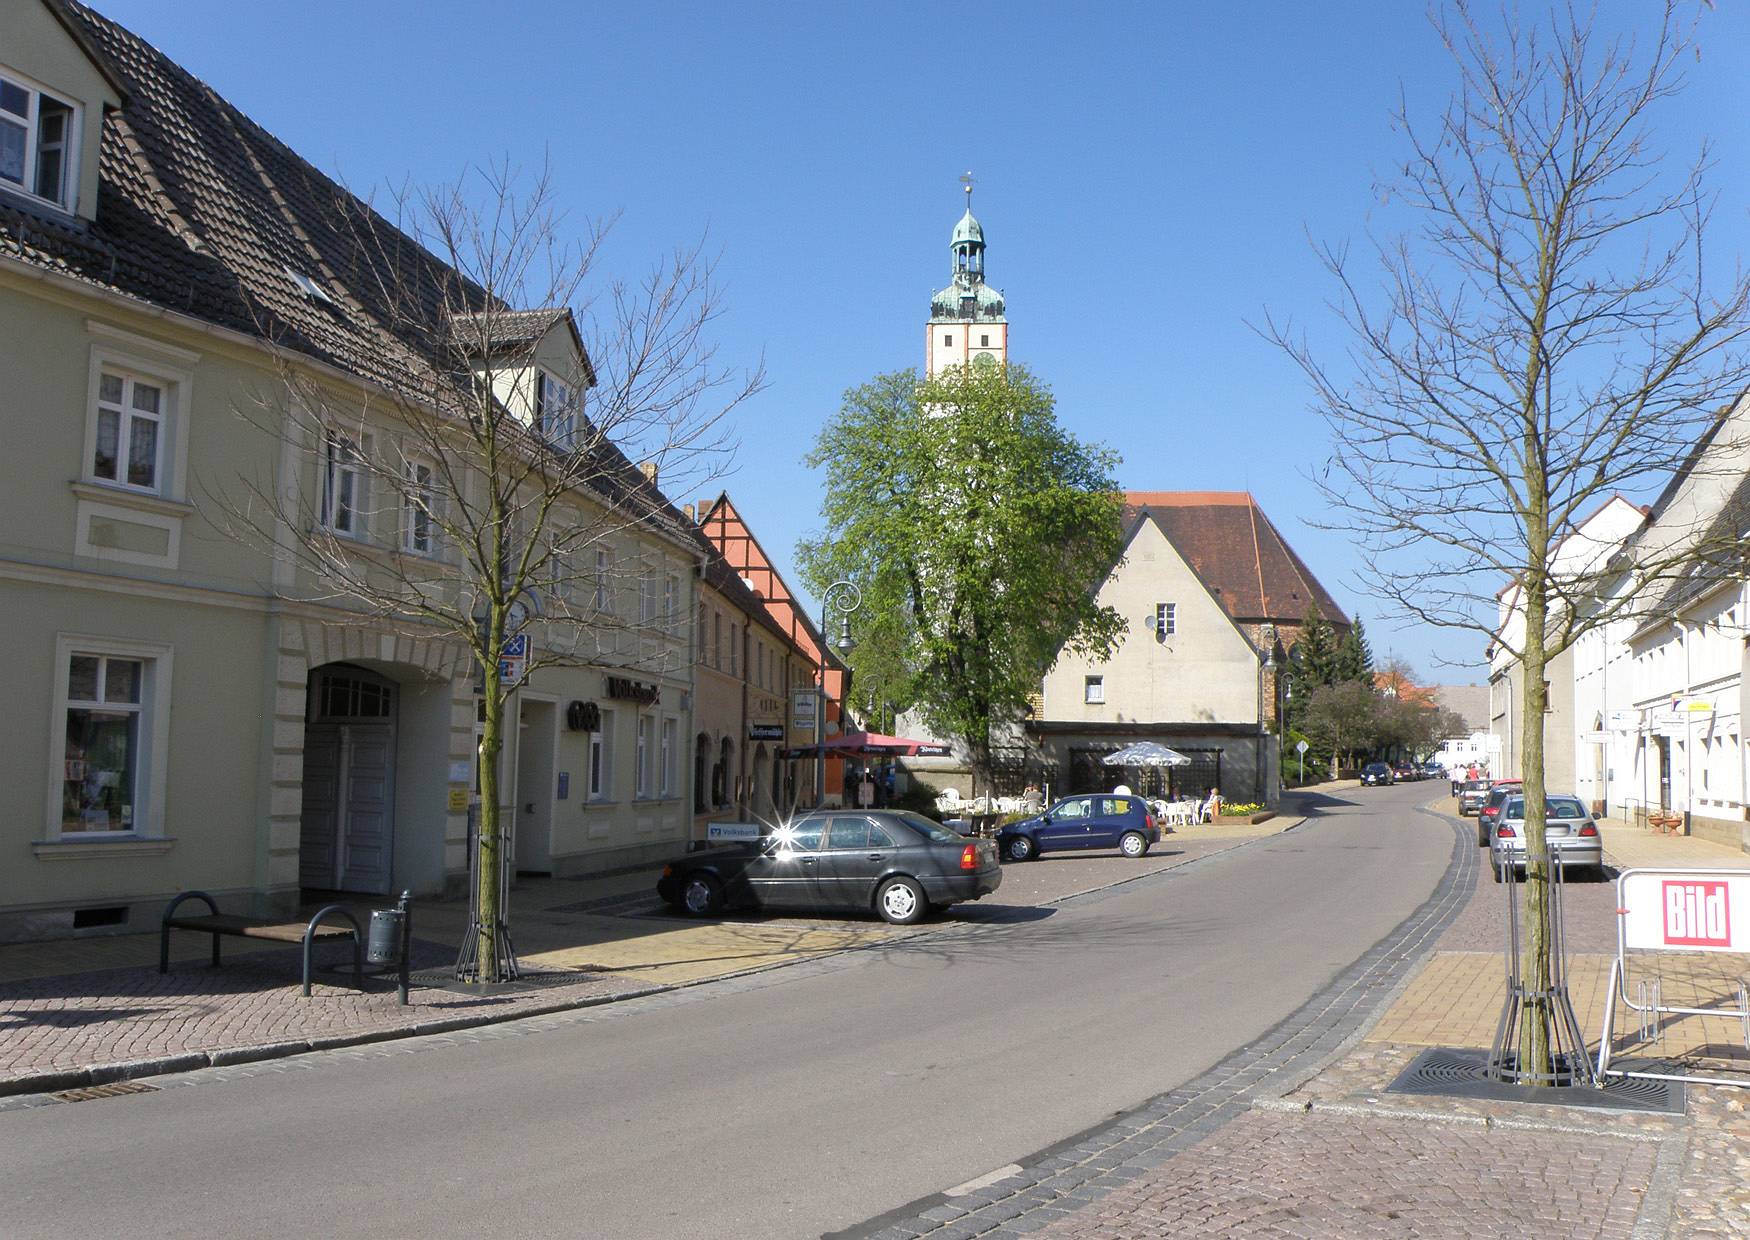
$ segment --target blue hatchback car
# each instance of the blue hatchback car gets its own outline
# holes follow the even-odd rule
[[[1146,802],[1136,795],[1092,794],[1061,799],[1042,814],[1001,827],[997,838],[1002,859],[1016,862],[1029,860],[1045,852],[1117,848],[1127,857],[1142,857],[1161,836]]]

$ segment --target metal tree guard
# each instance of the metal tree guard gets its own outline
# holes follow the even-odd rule
[[[1552,875],[1548,884],[1552,947],[1549,986],[1544,990],[1528,989],[1521,970],[1520,902],[1518,868],[1510,854],[1501,867],[1506,903],[1506,998],[1490,1054],[1487,1075],[1497,1082],[1527,1085],[1589,1085],[1597,1083],[1584,1037],[1570,998],[1567,981],[1563,895],[1565,866],[1552,856],[1547,864]],[[1528,1071],[1519,1062],[1518,1046],[1527,1005],[1542,1005],[1549,1012],[1551,1072]]]
[[[483,980],[479,957],[479,941],[482,922],[478,876],[480,860],[479,837],[479,814],[470,812],[470,827],[468,840],[470,911],[468,928],[464,936],[455,969],[457,980],[480,984]],[[520,978],[520,970],[506,917],[509,899],[511,874],[510,856],[511,834],[502,830],[497,833],[500,860],[498,901],[496,908],[494,942],[496,946],[496,959],[486,975],[495,981],[512,981]]]

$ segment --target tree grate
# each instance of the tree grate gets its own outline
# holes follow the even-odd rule
[[[1684,1114],[1686,1103],[1685,1086],[1680,1082],[1612,1077],[1601,1087],[1586,1085],[1543,1087],[1507,1084],[1488,1078],[1490,1051],[1470,1048],[1436,1048],[1420,1053],[1386,1089],[1387,1093],[1456,1097],[1495,1101],[1522,1102],[1591,1109],[1609,1109]]]

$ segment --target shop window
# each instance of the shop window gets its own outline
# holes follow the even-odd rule
[[[605,709],[600,712],[600,722],[598,730],[591,734],[589,745],[588,794],[592,801],[612,800],[612,737],[615,712]]]
[[[65,838],[159,835],[163,793],[164,744],[168,721],[169,648],[113,640],[64,637],[57,642],[55,745],[59,755],[54,772],[49,837]]]

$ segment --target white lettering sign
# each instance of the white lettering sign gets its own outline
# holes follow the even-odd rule
[[[1750,874],[1645,870],[1626,873],[1620,883],[1620,908],[1625,946],[1631,949],[1670,951],[1750,951],[1750,934],[1745,923],[1750,914]]]

